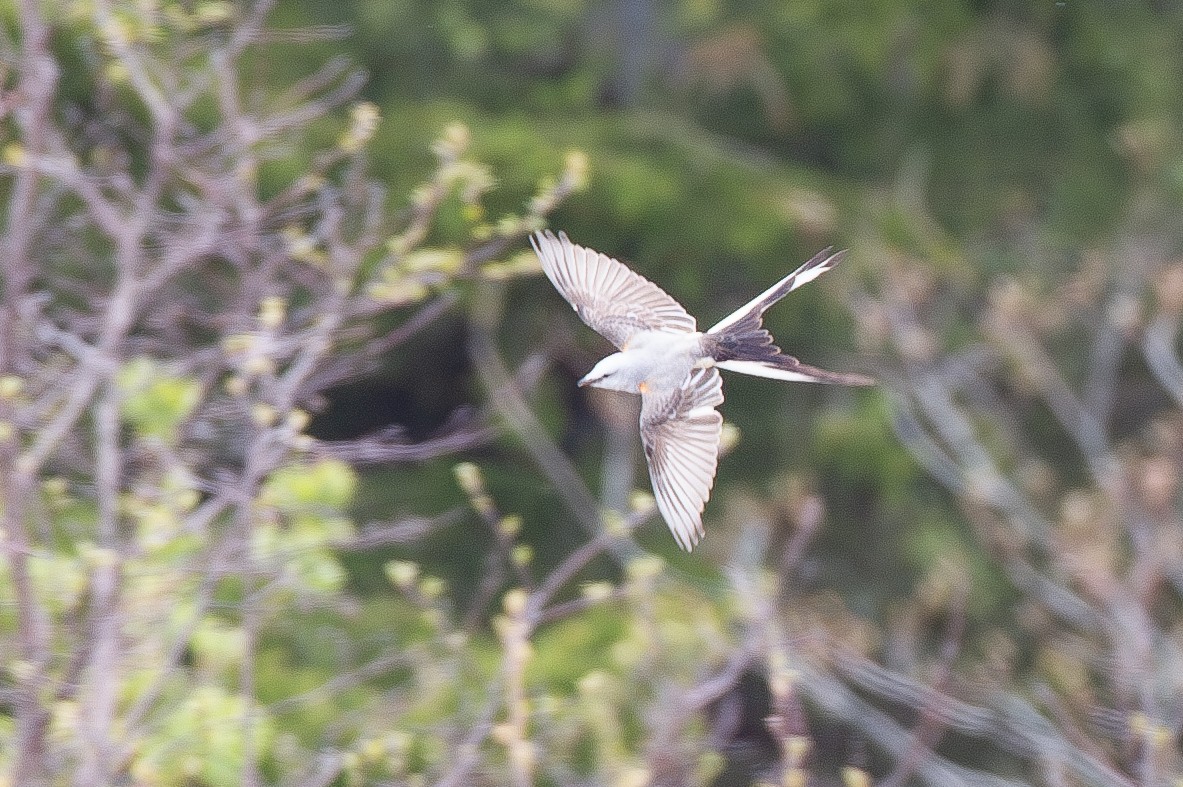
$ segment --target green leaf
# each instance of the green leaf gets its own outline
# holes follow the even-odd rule
[[[141,435],[171,443],[175,442],[179,427],[193,412],[200,400],[201,388],[197,380],[168,374],[155,360],[141,357],[131,360],[118,372],[117,385],[122,396],[123,418]]]
[[[311,464],[293,465],[281,468],[272,474],[264,485],[260,501],[283,512],[292,513],[330,509],[341,509],[351,502],[357,483],[356,475],[351,467],[343,461],[332,459],[324,459]]]
[[[269,751],[274,735],[273,725],[262,709],[255,707],[244,697],[232,694],[217,686],[200,686],[192,691],[164,720],[156,732],[147,738],[132,768],[133,775],[142,782],[158,784],[202,784],[211,787],[240,785],[245,757],[246,738],[244,734],[250,713],[250,742],[257,755],[264,755]]]

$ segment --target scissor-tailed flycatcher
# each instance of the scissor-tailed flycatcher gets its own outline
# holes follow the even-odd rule
[[[718,368],[781,380],[854,385],[871,385],[874,381],[861,375],[832,372],[809,366],[781,352],[761,323],[764,312],[784,296],[836,266],[846,252],[825,249],[757,297],[704,333],[696,331],[696,319],[659,287],[612,258],[572,243],[564,233],[538,232],[530,240],[548,278],[584,321],[621,350],[602,359],[578,384],[641,394],[640,431],[657,505],[680,547],[689,552],[704,534],[701,515],[714,483],[723,418],[715,409],[724,400]]]

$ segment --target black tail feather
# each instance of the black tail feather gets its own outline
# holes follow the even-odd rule
[[[831,248],[826,248],[789,275],[709,330],[702,337],[703,349],[723,368],[729,368],[729,362],[737,362],[730,368],[746,373],[780,378],[849,385],[867,385],[875,383],[872,379],[858,374],[832,372],[803,364],[795,357],[782,353],[771,334],[762,324],[763,314],[774,304],[793,290],[831,269],[844,257],[844,252],[831,253]]]
[[[741,360],[771,361],[781,354],[781,350],[774,342],[774,338],[762,325],[761,314],[753,310],[718,334],[710,333],[703,335],[704,348],[716,361]]]

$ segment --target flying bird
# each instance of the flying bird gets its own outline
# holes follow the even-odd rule
[[[863,386],[875,382],[861,375],[833,372],[810,366],[781,351],[761,322],[765,311],[784,296],[836,266],[846,252],[826,249],[704,333],[697,330],[695,318],[661,288],[613,258],[571,242],[565,234],[546,231],[531,236],[531,243],[548,278],[586,324],[610,341],[619,351],[600,360],[578,384],[641,394],[640,432],[657,506],[680,547],[689,552],[703,536],[702,513],[713,486],[718,460],[723,418],[715,408],[724,401],[719,369],[781,380]]]

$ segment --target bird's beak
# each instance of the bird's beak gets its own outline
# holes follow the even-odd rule
[[[578,387],[585,387],[589,385],[594,381],[589,374],[581,379],[577,382]]]

